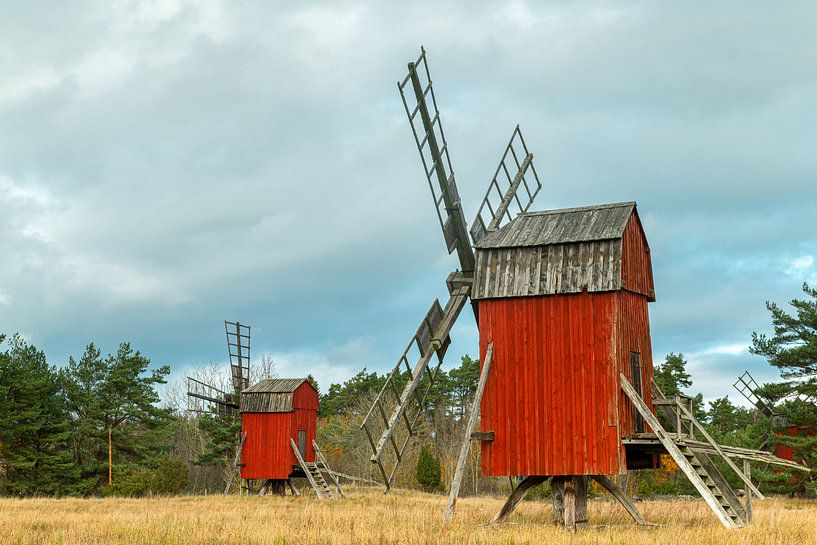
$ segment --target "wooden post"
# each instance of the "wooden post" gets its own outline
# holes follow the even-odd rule
[[[519,483],[502,508],[488,523],[491,524],[504,522],[512,513],[517,506],[524,498],[530,489],[546,481],[548,477],[542,476],[528,476]]]
[[[747,486],[746,493],[747,498],[745,507],[747,523],[752,523],[753,519],[753,507],[752,492]],[[743,459],[743,472],[747,479],[751,482],[751,477],[750,462],[748,459]]]
[[[575,525],[581,528],[587,526],[588,520],[587,502],[588,496],[587,488],[588,486],[588,480],[587,476],[581,475],[579,476],[574,476],[573,478],[576,497],[576,504]]]
[[[556,476],[551,479],[553,516],[553,522],[556,524],[563,525],[565,518],[564,493],[565,485],[565,477],[561,476]]]
[[[575,531],[576,527],[577,507],[577,493],[574,480],[571,478],[567,478],[564,482],[564,526],[569,529]]]
[[[638,525],[648,525],[648,524],[636,507],[632,499],[627,495],[625,490],[618,486],[610,479],[603,475],[596,475],[591,477],[609,492],[618,500],[628,513]]]
[[[444,515],[444,523],[449,522],[453,516],[469,450],[472,431],[480,412],[480,404],[490,370],[493,352],[493,342],[491,342],[487,348],[480,376],[474,398],[471,411],[466,425],[463,442],[460,451],[453,479],[450,487],[448,500]]]
[[[108,485],[112,485],[112,429],[113,428],[109,427],[108,432]]]

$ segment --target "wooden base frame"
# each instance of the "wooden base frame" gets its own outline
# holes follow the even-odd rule
[[[588,479],[592,478],[611,493],[638,525],[649,525],[637,509],[633,500],[619,487],[612,480],[605,476],[596,475],[591,477],[585,476],[531,476],[525,477],[511,494],[499,512],[488,523],[493,524],[505,522],[531,489],[538,485],[550,480],[553,493],[553,518],[555,523],[572,530],[587,527],[588,522],[587,501],[587,487]]]

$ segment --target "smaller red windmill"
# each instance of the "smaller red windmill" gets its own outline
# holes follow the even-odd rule
[[[338,496],[346,497],[316,442],[316,426],[319,398],[317,390],[307,378],[264,378],[250,386],[251,326],[237,322],[225,322],[233,392],[229,393],[210,384],[188,376],[188,409],[194,412],[216,414],[229,419],[241,418],[241,432],[231,473],[225,488],[225,495],[231,490],[236,471],[240,466],[240,477],[244,484],[242,491],[258,488],[260,494],[272,493],[283,495],[288,486],[294,495],[300,495],[292,482],[292,478],[306,478],[318,497],[333,499],[337,497],[328,484],[325,474],[333,484]]]

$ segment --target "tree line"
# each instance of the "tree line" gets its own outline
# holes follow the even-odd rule
[[[93,344],[89,344],[80,358],[59,366],[51,365],[43,352],[18,335],[0,339],[0,494],[23,496],[60,496],[172,494],[222,490],[232,468],[239,423],[235,416],[189,414],[181,401],[161,404],[157,388],[166,383],[170,370],[168,366],[152,366],[150,360],[125,342],[114,353],[105,355]],[[704,403],[702,396],[693,392],[693,383],[683,354],[672,353],[655,366],[655,382],[668,398],[683,393],[692,398],[695,415],[720,443],[750,448],[783,446],[790,449],[796,461],[817,468],[817,411],[811,403],[817,396],[817,291],[804,284],[805,298],[792,300],[793,314],[769,302],[773,334],[753,333],[751,350],[780,371],[781,381],[764,385],[758,393],[774,405],[776,415],[786,417],[786,428],[780,429],[763,413],[736,405],[726,396]],[[425,402],[426,417],[397,474],[396,485],[437,489],[427,476],[439,475],[443,483],[450,479],[479,376],[479,361],[465,354],[453,368],[439,372]],[[332,466],[348,474],[378,480],[367,443],[358,426],[387,376],[364,368],[353,377],[320,391],[318,439]],[[639,472],[632,481],[633,494],[692,493],[692,487],[667,458],[663,470]],[[805,476],[755,468],[754,476],[768,492],[814,491],[814,483]],[[472,449],[463,487],[465,493],[494,493],[508,486],[507,480],[480,477],[478,449]],[[274,376],[274,362],[264,358],[256,367],[263,376]],[[202,366],[211,376],[221,373],[229,383],[229,371],[217,366]]]

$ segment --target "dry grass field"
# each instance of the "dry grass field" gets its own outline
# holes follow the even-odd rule
[[[350,489],[348,501],[319,501],[312,497],[186,497],[143,499],[50,499],[0,500],[0,545],[35,544],[85,544],[238,545],[267,544],[483,544],[678,544],[786,544],[809,545],[817,543],[817,503],[773,498],[755,504],[755,525],[736,531],[724,530],[707,510],[702,500],[646,501],[639,505],[647,519],[660,526],[642,529],[631,524],[619,505],[603,500],[592,500],[589,506],[591,528],[574,534],[550,525],[550,503],[535,501],[524,502],[507,524],[491,527],[481,526],[502,504],[501,498],[469,498],[460,500],[455,521],[444,529],[440,523],[445,497],[401,490],[385,496],[377,490]]]

